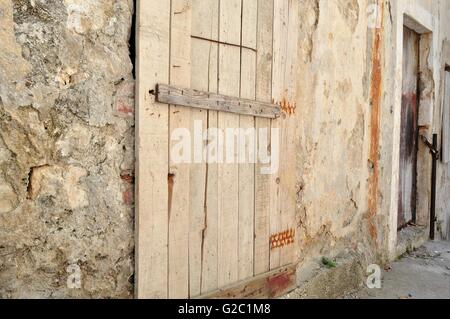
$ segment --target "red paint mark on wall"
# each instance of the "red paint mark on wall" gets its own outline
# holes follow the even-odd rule
[[[118,100],[116,103],[116,110],[119,114],[127,116],[133,116],[134,112],[134,107],[132,107],[127,103],[121,100]]]
[[[123,117],[134,117],[135,107],[135,88],[134,79],[129,81],[124,81],[118,85],[114,102],[114,112],[116,116]]]
[[[133,205],[134,201],[134,190],[133,192],[134,176],[133,171],[129,170],[126,170],[121,172],[120,177],[126,184],[126,190],[123,192],[122,197],[123,203],[126,205]]]
[[[132,205],[134,201],[134,195],[132,190],[131,188],[124,191],[122,196],[123,198],[123,203],[126,205]]]

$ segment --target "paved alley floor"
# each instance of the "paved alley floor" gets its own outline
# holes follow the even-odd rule
[[[450,241],[445,242],[429,242],[417,250],[392,263],[389,268],[385,269],[382,276],[382,289],[369,289],[365,287],[363,290],[350,294],[347,298],[380,299],[420,299],[441,298],[450,299]]]

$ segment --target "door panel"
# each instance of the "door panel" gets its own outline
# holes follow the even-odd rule
[[[138,136],[137,193],[137,231],[138,235],[136,263],[139,298],[184,298],[201,296],[254,279],[257,283],[249,285],[261,294],[284,290],[287,282],[295,284],[292,268],[287,267],[295,261],[295,213],[296,191],[295,167],[296,147],[292,140],[295,135],[297,121],[295,111],[296,87],[295,83],[298,36],[298,0],[172,0],[170,5],[161,5],[159,0],[140,0],[138,4],[138,91],[139,99],[137,125]],[[279,104],[283,112],[282,117],[274,120],[246,115],[158,103],[152,94],[157,83],[166,84],[263,102]],[[191,162],[176,162],[171,151],[179,141],[171,139],[173,132],[184,128],[191,133]],[[256,129],[254,137],[242,136],[243,130],[235,138],[236,148],[229,154],[218,138],[216,130],[239,129]],[[282,160],[278,169],[269,174],[263,173],[272,164],[260,161],[272,153]],[[235,158],[234,163],[210,162],[210,158],[218,152]],[[203,138],[202,149],[198,152],[194,139],[199,133]],[[251,162],[247,152],[251,148],[257,156],[257,163]],[[247,145],[246,154],[242,154],[239,145]],[[271,129],[278,129],[279,133],[273,135]]]
[[[405,27],[404,32],[403,71],[401,123],[400,161],[398,222],[398,228],[400,229],[406,226],[410,222],[415,220],[416,210],[416,187],[417,165],[418,137],[418,102],[419,104],[418,91],[419,57],[419,51],[420,35],[413,31]]]

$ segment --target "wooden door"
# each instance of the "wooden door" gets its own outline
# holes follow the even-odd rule
[[[295,152],[295,132],[296,64],[298,41],[298,0],[142,0],[138,2],[137,129],[137,227],[136,259],[137,295],[141,298],[184,298],[201,296],[258,297],[274,297],[286,291],[295,283],[293,262],[295,258],[295,205],[296,201]],[[263,174],[261,169],[268,163],[239,162],[225,163],[202,161],[202,151],[192,150],[192,162],[180,163],[174,161],[171,151],[177,142],[171,136],[177,129],[186,129],[193,134],[205,132],[207,146],[220,148],[219,142],[213,135],[212,128],[223,130],[235,128],[256,129],[256,132],[272,132],[267,139],[256,134],[253,141],[237,137],[240,143],[254,143],[256,153],[271,153],[275,140],[279,146],[279,169],[272,174]],[[208,99],[218,95],[226,97],[221,100],[239,99],[234,105],[240,105],[242,99],[278,105],[283,115],[276,119],[225,112],[215,109]],[[160,103],[157,84],[196,90],[190,92],[205,97],[204,108],[196,102],[195,108],[185,106],[195,104],[185,100],[188,90],[176,89],[185,101],[184,105]],[[244,290],[235,286],[244,285]]]
[[[418,87],[419,65],[419,49],[420,35],[413,31],[405,27],[404,30],[403,72],[402,106],[401,115],[401,130],[400,153],[399,199],[398,218],[398,228],[400,229],[406,226],[410,222],[415,221],[416,211],[416,190],[418,139],[418,116],[419,98]]]

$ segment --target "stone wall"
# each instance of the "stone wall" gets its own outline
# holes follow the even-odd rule
[[[133,0],[1,0],[0,5],[0,36],[2,48],[0,52],[0,298],[21,297],[115,297],[128,298],[133,296],[133,219],[134,111],[134,85],[128,47],[133,10]]]

